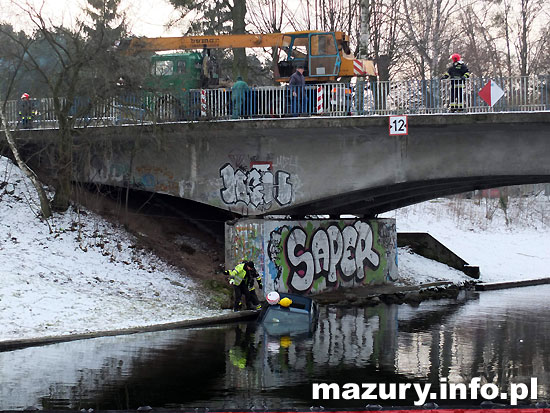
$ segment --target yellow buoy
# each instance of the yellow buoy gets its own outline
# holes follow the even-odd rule
[[[292,304],[292,300],[287,297],[285,297],[279,301],[279,304],[283,307],[288,307]]]

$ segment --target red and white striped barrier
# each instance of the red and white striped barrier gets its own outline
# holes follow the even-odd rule
[[[317,113],[323,113],[324,99],[324,93],[323,88],[320,84],[317,88]]]
[[[363,64],[361,60],[355,59],[353,64],[354,74],[357,75],[365,75],[366,73],[364,69]]]
[[[207,116],[207,94],[206,96],[207,91],[205,89],[201,89],[201,116]]]

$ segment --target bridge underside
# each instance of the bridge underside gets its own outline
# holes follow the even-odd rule
[[[388,211],[436,198],[478,190],[518,185],[544,183],[550,183],[550,175],[532,175],[524,176],[511,175],[507,176],[488,176],[434,180],[418,182],[409,182],[374,188],[370,188],[320,200],[279,210],[281,214],[294,216],[317,215],[335,215],[351,214],[369,218]]]

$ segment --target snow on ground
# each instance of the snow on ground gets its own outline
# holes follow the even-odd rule
[[[504,209],[498,199],[437,199],[386,213],[384,217],[395,217],[398,232],[427,232],[471,265],[480,266],[480,282],[499,282],[550,277],[550,198],[540,193],[538,196],[511,198]],[[447,267],[439,273],[424,270],[435,264],[427,262],[419,266],[419,258],[405,249],[399,248],[399,265],[400,277],[410,280],[411,274],[419,281],[432,281],[449,278],[453,272]],[[456,272],[452,277],[460,276],[461,272]]]
[[[0,158],[0,319],[0,341],[143,326],[211,316],[221,312],[208,308],[196,285],[189,277],[136,247],[131,235],[88,211],[73,209],[62,215],[57,214],[47,223],[37,218],[38,204],[36,192],[18,168],[5,158]],[[481,266],[482,281],[490,282],[550,276],[550,227],[546,221],[550,214],[550,202],[546,196],[511,201],[505,216],[497,200],[478,201],[438,199],[387,213],[385,217],[396,217],[398,232],[428,232],[472,265]],[[399,261],[401,284],[416,284],[446,279],[460,284],[469,279],[463,273],[400,248]]]
[[[206,307],[204,298],[199,295],[196,284],[188,277],[135,246],[131,236],[90,212],[72,210],[62,215],[57,214],[50,220],[51,234],[47,223],[36,218],[38,207],[36,191],[18,168],[5,158],[0,158],[0,182],[9,182],[4,186],[0,185],[0,323],[0,341],[36,337],[133,327],[199,318],[220,313]]]

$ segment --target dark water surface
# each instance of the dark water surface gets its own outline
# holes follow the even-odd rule
[[[312,383],[432,383],[436,391],[443,379],[450,383],[469,383],[472,377],[481,377],[481,383],[494,383],[503,391],[509,391],[511,383],[530,383],[530,377],[537,377],[538,401],[549,401],[550,367],[550,286],[538,286],[490,292],[464,294],[459,299],[424,302],[418,307],[388,305],[350,309],[322,308],[317,327],[313,335],[272,337],[254,323],[197,329],[177,330],[92,339],[0,353],[0,410],[21,409],[31,405],[46,409],[134,409],[145,405],[170,408],[249,409],[275,409],[308,408],[312,406],[361,408],[370,403],[388,406],[412,406],[417,396],[412,392],[406,400],[312,400]],[[440,405],[479,405],[481,400],[461,402],[437,400]]]

